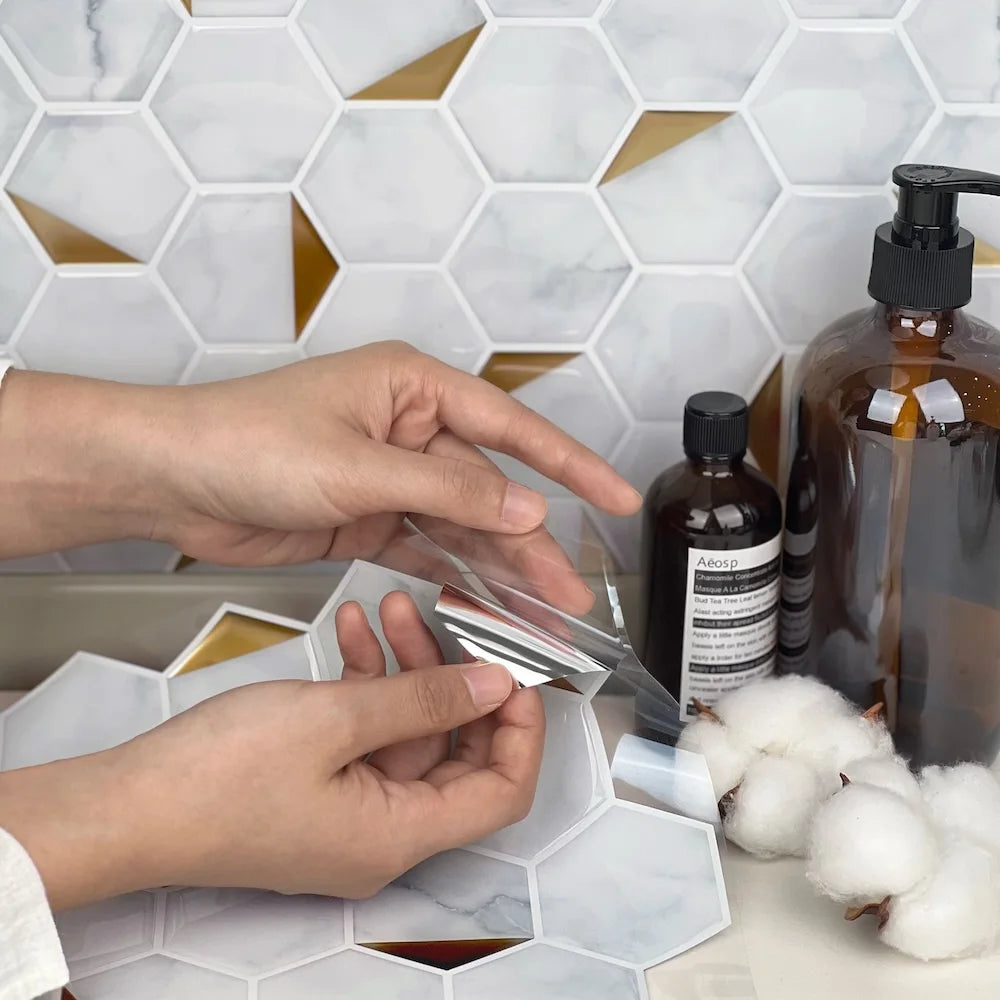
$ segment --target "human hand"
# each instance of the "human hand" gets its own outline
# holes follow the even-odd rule
[[[406,515],[431,537],[455,538],[455,524],[478,530],[461,534],[459,543],[488,565],[513,567],[511,578],[538,582],[538,594],[574,613],[586,610],[592,598],[541,524],[547,510],[544,497],[509,480],[479,451],[480,446],[511,454],[609,513],[627,515],[638,509],[640,497],[604,460],[499,389],[400,344],[388,343],[321,357],[256,376],[195,386],[152,388],[14,371],[0,394],[0,475],[21,477],[0,493],[0,514],[12,529],[0,543],[0,555],[14,555],[122,537],[150,537],[168,542],[196,559],[231,565],[274,565],[319,559],[377,558],[394,542]]]
[[[364,898],[430,855],[474,841],[524,817],[531,805],[544,742],[544,716],[536,692],[513,691],[510,675],[496,664],[416,668],[392,677],[355,677],[333,682],[282,681],[250,685],[213,698],[130,742],[106,752],[0,774],[0,825],[20,841],[37,865],[54,909],[74,907],[109,896],[161,885],[230,886]],[[404,749],[408,745],[441,748],[443,735],[457,727],[463,734],[451,759]],[[420,655],[421,639],[410,648],[396,648],[402,659]],[[405,632],[406,610],[394,620]]]

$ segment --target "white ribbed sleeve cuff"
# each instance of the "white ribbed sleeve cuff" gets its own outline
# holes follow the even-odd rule
[[[0,828],[0,999],[5,1000],[33,1000],[68,983],[69,974],[56,928],[40,876],[28,854],[12,836]]]

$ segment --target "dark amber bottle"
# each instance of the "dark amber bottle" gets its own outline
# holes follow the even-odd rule
[[[645,502],[642,553],[645,606],[644,664],[679,702],[683,719],[696,716],[695,700],[711,705],[720,694],[773,671],[776,653],[778,616],[781,517],[781,501],[772,484],[758,471],[743,461],[747,446],[748,415],[745,400],[730,393],[706,392],[691,397],[684,412],[684,460],[661,474],[648,491]]]
[[[962,311],[971,296],[973,238],[957,225],[957,191],[1000,193],[1000,178],[944,167],[905,166],[893,172],[901,200],[895,219],[878,229],[869,291],[876,303],[833,324],[812,342],[801,362],[787,503],[785,594],[782,611],[782,668],[817,674],[863,706],[884,701],[899,750],[918,765],[969,760],[992,761],[1000,743],[1000,332]],[[798,603],[789,600],[789,566],[799,572],[797,588]],[[796,564],[788,560],[789,541],[796,532]]]

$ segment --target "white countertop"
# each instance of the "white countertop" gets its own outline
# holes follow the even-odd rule
[[[763,863],[735,848],[727,847],[724,866],[734,922],[733,927],[700,946],[656,968],[648,974],[650,1000],[894,1000],[971,1000],[1000,997],[1000,958],[924,964],[885,948],[876,937],[874,920],[863,918],[852,924],[842,919],[842,908],[814,893],[804,878],[802,861],[793,858]],[[0,710],[18,698],[18,694],[0,691]]]

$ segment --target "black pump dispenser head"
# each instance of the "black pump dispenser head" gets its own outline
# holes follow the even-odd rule
[[[895,167],[892,177],[898,188],[898,206],[893,220],[876,229],[868,293],[877,301],[900,307],[937,311],[965,306],[971,298],[974,239],[971,233],[959,226],[957,206],[959,193],[1000,194],[1000,176],[945,166],[906,164]]]

